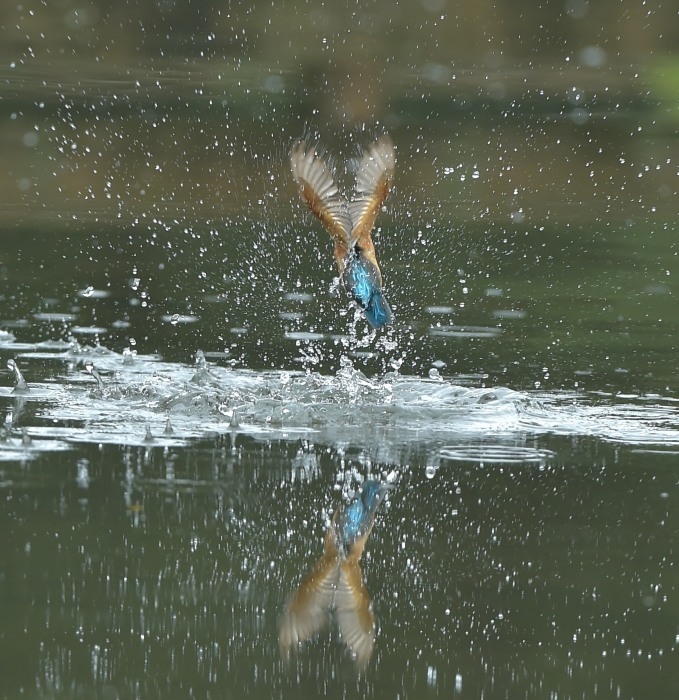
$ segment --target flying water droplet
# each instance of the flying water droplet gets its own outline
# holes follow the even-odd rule
[[[102,378],[96,370],[93,362],[88,360],[85,364],[85,369],[94,379],[97,385],[96,392],[101,396],[103,396],[104,390],[104,384]]]
[[[137,351],[133,349],[129,348],[125,348],[122,353],[123,357],[123,364],[126,365],[133,364],[137,355]]]
[[[77,467],[76,482],[79,487],[83,489],[87,489],[90,485],[89,466],[89,459],[83,458],[77,461]]]
[[[7,366],[14,374],[14,386],[13,393],[17,393],[28,392],[29,388],[17,364],[12,358],[7,361]]]
[[[353,369],[353,363],[351,359],[347,356],[345,355],[341,355],[340,358],[340,364],[341,368],[346,369]]]
[[[204,352],[201,350],[197,350],[195,356],[195,364],[197,368],[197,371],[191,379],[190,382],[199,384],[207,382],[210,378],[207,361]]]

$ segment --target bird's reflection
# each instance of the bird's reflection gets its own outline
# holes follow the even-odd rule
[[[334,612],[343,641],[351,653],[359,669],[365,668],[372,654],[375,636],[375,623],[370,595],[364,583],[359,562],[375,520],[377,509],[391,485],[370,480],[365,482],[359,495],[348,505],[337,509],[326,534],[323,554],[293,593],[280,620],[279,643],[282,657],[286,662],[299,644],[315,636],[325,625]]]
[[[387,134],[379,137],[363,154],[358,165],[354,195],[349,202],[343,197],[334,181],[332,168],[314,146],[303,140],[296,142],[291,151],[290,158],[293,175],[299,187],[301,196],[314,214],[322,223],[333,239],[335,257],[344,287],[363,310],[368,321],[373,328],[380,328],[393,323],[393,315],[384,293],[382,277],[371,235],[378,213],[393,184],[395,165],[395,147]]]

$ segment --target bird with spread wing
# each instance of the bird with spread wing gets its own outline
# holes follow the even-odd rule
[[[326,534],[323,554],[293,593],[280,620],[279,631],[279,644],[282,657],[287,662],[294,649],[320,632],[334,611],[343,641],[351,653],[359,670],[364,669],[372,654],[375,637],[375,623],[370,596],[364,584],[359,562],[375,520],[377,509],[391,485],[368,479],[357,497],[348,505],[337,509]]]
[[[395,148],[389,136],[383,134],[363,154],[358,166],[354,196],[349,202],[343,197],[335,183],[330,166],[314,146],[302,139],[294,144],[290,154],[291,168],[302,198],[327,230],[334,242],[334,252],[342,282],[349,293],[363,310],[368,321],[374,329],[393,323],[393,314],[384,294],[381,271],[377,260],[371,234],[378,214],[393,184],[395,165]]]

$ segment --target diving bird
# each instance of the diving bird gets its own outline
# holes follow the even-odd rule
[[[315,635],[323,628],[334,611],[343,641],[351,653],[359,670],[365,668],[372,654],[375,636],[375,623],[370,596],[364,584],[359,562],[375,520],[377,510],[385,495],[392,486],[368,479],[364,484],[360,494],[349,504],[336,510],[326,534],[323,554],[293,593],[280,620],[279,631],[279,644],[282,658],[288,662],[292,650]]]
[[[291,168],[302,198],[327,230],[334,242],[334,253],[343,285],[364,312],[368,321],[374,329],[393,323],[393,314],[384,294],[381,272],[377,260],[371,234],[379,211],[393,184],[395,165],[395,148],[389,136],[383,134],[362,155],[357,172],[354,196],[348,201],[343,197],[334,181],[331,168],[314,146],[301,139],[294,144],[290,154]]]

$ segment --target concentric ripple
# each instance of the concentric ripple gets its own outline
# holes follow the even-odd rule
[[[488,445],[468,445],[444,446],[439,451],[439,455],[442,460],[466,462],[504,464],[537,463],[544,463],[555,456],[551,450],[500,444],[490,444]]]

